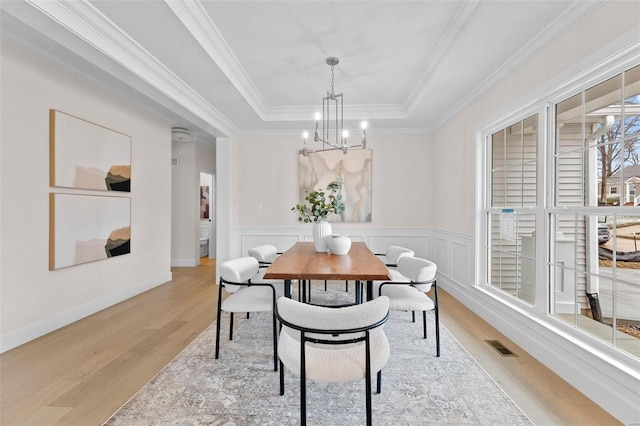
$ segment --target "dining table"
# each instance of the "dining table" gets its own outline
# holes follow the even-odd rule
[[[291,280],[353,280],[357,283],[366,281],[367,285],[366,295],[368,300],[373,300],[373,281],[387,281],[391,279],[389,272],[384,262],[373,253],[364,242],[352,242],[349,252],[343,255],[335,255],[328,252],[317,252],[313,242],[297,242],[288,250],[274,260],[265,271],[264,279],[284,280],[286,297],[291,297]],[[302,300],[306,302],[306,286],[302,284]],[[356,292],[360,290],[360,285],[356,285]],[[355,297],[358,301],[358,292]]]

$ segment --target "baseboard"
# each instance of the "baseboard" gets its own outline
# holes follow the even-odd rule
[[[463,288],[443,277],[439,277],[438,285],[550,369],[624,424],[631,425],[640,423],[640,413],[637,402],[640,398],[640,382],[637,369],[634,374],[633,361],[613,349],[581,336],[579,332],[563,327],[551,319],[537,315],[522,307],[507,303],[476,287]]]
[[[6,334],[0,337],[0,353],[7,351],[77,321],[132,297],[172,280],[172,272],[157,277],[108,295],[104,297],[76,307],[70,310],[41,321]]]
[[[172,259],[171,262],[171,267],[194,267],[199,265],[199,259]]]

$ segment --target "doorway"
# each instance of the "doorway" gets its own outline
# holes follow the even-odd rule
[[[200,265],[204,260],[211,259],[215,259],[215,179],[214,175],[206,172],[200,172],[200,185],[199,189],[200,197],[199,220],[199,251]]]

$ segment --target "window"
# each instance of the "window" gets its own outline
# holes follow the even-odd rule
[[[539,112],[546,108],[548,120],[539,120],[540,112],[487,131],[484,142],[486,181],[483,211],[483,245],[484,285],[501,294],[544,310],[563,324],[620,350],[640,358],[640,343],[637,332],[640,326],[640,198],[636,193],[636,182],[640,182],[640,64],[583,89],[555,103],[540,101]],[[549,135],[549,140],[540,142],[540,135]],[[540,155],[544,148],[549,154]]]
[[[536,207],[538,123],[538,116],[536,114],[493,133],[490,138],[490,156],[491,160],[490,181],[490,203],[485,212],[490,231],[486,245],[489,275],[488,280],[489,285],[518,298],[533,304],[535,297],[535,239],[533,233],[535,229],[535,214],[531,209]]]
[[[629,180],[640,166],[640,65],[589,88],[555,105],[555,139],[554,160],[555,178],[553,203],[546,211],[551,231],[549,268],[550,272],[550,313],[560,320],[592,336],[618,348],[640,356],[639,343],[631,328],[640,324],[640,254],[635,239],[636,230],[640,231],[640,216],[637,202],[627,189]],[[604,216],[605,229],[599,221]]]

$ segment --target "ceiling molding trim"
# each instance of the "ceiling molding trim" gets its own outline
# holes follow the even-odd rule
[[[386,134],[419,134],[424,133],[426,134],[431,133],[435,130],[431,128],[367,128],[367,135]],[[300,136],[300,130],[243,130],[238,133],[239,136],[263,136],[286,135],[294,135],[298,137]],[[368,138],[369,142],[373,139]]]
[[[407,116],[406,112],[401,105],[344,105],[344,120],[381,119],[405,119]],[[312,122],[314,115],[318,110],[318,106],[294,106],[292,107],[269,107],[267,115],[262,119],[267,122],[292,121],[303,121]]]
[[[199,0],[165,0],[167,5],[224,74],[261,119],[266,120],[268,107],[265,101],[213,22]]]
[[[495,71],[481,83],[477,85],[475,90],[470,92],[438,119],[433,128],[437,129],[487,92],[501,81],[508,75],[523,66],[556,41],[606,2],[606,0],[591,1],[587,2],[579,0],[574,0],[572,6],[553,20],[534,38],[511,57],[504,61],[504,65]]]
[[[486,0],[470,0],[462,3],[444,35],[438,42],[431,55],[429,55],[410,91],[407,103],[405,108],[408,114],[412,112],[425,96],[435,82],[439,74],[438,70],[442,59],[450,52],[452,47],[460,37],[460,34],[464,32],[466,27],[473,19]]]
[[[157,90],[214,126],[224,133],[229,134],[237,133],[239,128],[210,104],[148,52],[133,40],[98,10],[85,0],[79,1],[45,1],[25,0],[32,6],[53,20],[120,65]]]

